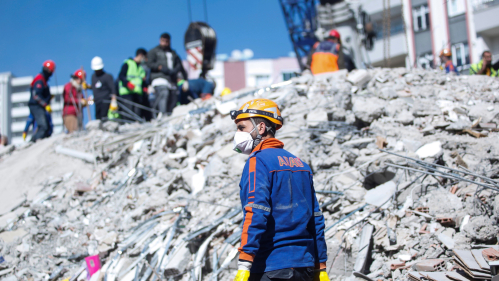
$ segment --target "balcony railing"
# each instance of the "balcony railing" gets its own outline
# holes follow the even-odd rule
[[[499,5],[499,0],[471,0],[471,1],[473,8],[474,11],[477,11],[489,8],[493,6]]]

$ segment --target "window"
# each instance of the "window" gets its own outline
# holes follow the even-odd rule
[[[255,86],[258,87],[267,86],[269,84],[269,80],[270,76],[268,75],[256,75],[255,78]]]
[[[23,107],[27,107],[28,105],[28,103],[27,102],[23,103],[24,102],[20,102],[18,103],[13,103],[12,106],[14,108]]]
[[[448,16],[451,17],[452,17],[465,13],[465,5],[464,0],[449,0],[447,1],[448,5],[447,7],[448,11]]]
[[[415,32],[419,31],[423,31],[429,29],[430,27],[429,10],[427,5],[422,5],[422,6],[414,8],[413,9],[413,22],[414,30]]]
[[[460,72],[463,68],[466,69],[468,68],[464,66],[468,66],[470,64],[469,47],[467,42],[462,42],[464,43],[459,43],[452,45],[452,50],[453,58],[452,56],[453,63]]]
[[[295,72],[282,72],[282,77],[283,81],[285,81],[289,80],[294,77],[297,77],[297,73]]]
[[[28,117],[18,117],[16,118],[12,118],[12,123],[17,122],[26,122],[27,118]]]

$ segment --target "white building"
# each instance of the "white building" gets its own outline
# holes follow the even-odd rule
[[[373,66],[384,66],[384,53],[389,47],[390,61],[390,67],[398,67],[402,66],[411,67],[433,68],[439,65],[439,52],[445,48],[450,48],[453,54],[453,62],[459,71],[467,74],[470,64],[480,62],[482,52],[490,49],[495,63],[499,58],[499,0],[390,0],[390,36],[388,41],[383,41],[383,20],[387,18],[387,13],[383,9],[383,0],[361,0],[363,10],[369,14],[377,32],[377,36],[373,50],[368,52],[369,58]]]
[[[28,117],[30,113],[28,105],[30,97],[30,85],[34,77],[30,76],[22,77],[15,77],[9,72],[4,73],[0,73],[0,126],[1,134],[7,136],[9,143],[18,144],[23,143],[22,135]],[[54,126],[54,130],[53,134],[61,133],[63,131],[62,116],[62,106],[63,108],[62,98],[63,84],[57,87],[53,86],[50,87],[51,94],[55,96],[51,103],[52,111],[52,118]],[[34,128],[31,127],[26,140],[28,141],[31,137]]]

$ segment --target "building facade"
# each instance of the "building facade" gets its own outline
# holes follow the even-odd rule
[[[22,77],[15,77],[9,72],[5,73],[0,73],[0,128],[1,134],[7,136],[9,143],[15,144],[19,144],[23,142],[22,136],[26,123],[27,118],[30,113],[28,105],[30,94],[30,86],[34,77],[30,76]],[[62,116],[62,110],[63,104],[62,97],[63,85],[59,86],[50,86],[51,93],[54,97],[51,103],[52,111],[52,118],[54,126],[54,135],[63,131]],[[29,140],[33,131],[32,126],[26,139]]]
[[[387,16],[387,9],[383,9],[383,0],[375,1],[362,1],[362,9],[369,14],[377,32],[377,37],[373,49],[367,52],[370,61],[373,66],[385,66],[384,53],[388,47],[390,55],[391,67],[407,66],[406,67],[434,68],[440,64],[439,57],[440,51],[445,48],[450,48],[453,55],[453,63],[461,73],[468,73],[469,65],[480,61],[483,51],[489,50],[493,53],[493,62],[499,59],[499,0],[390,0],[390,35],[389,40],[383,40],[386,34],[383,29]]]

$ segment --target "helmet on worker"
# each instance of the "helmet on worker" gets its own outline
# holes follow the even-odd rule
[[[46,60],[43,64],[42,66],[44,70],[51,74],[55,71],[56,66],[54,62],[55,61],[50,60]]]
[[[335,43],[341,43],[341,38],[340,33],[335,29],[331,29],[329,33],[327,39],[330,40],[335,41]]]
[[[273,138],[277,130],[281,128],[283,124],[283,119],[277,104],[273,100],[259,98],[251,100],[242,105],[238,111],[234,110],[230,112],[232,120],[237,124],[237,131],[234,140],[234,150],[240,153],[246,154],[250,154],[255,147],[265,138]]]
[[[232,94],[230,93],[232,92],[230,88],[226,87],[222,90],[221,95],[222,97],[226,95]]]
[[[84,70],[80,69],[77,70],[70,76],[74,79],[79,83],[81,83],[85,80],[85,76],[86,74]]]
[[[445,56],[446,57],[451,57],[452,55],[452,53],[450,49],[448,48],[444,48],[440,53],[439,57],[440,56],[441,57]]]
[[[95,71],[102,70],[104,67],[103,61],[101,57],[97,56],[95,56],[91,61],[91,69]]]

